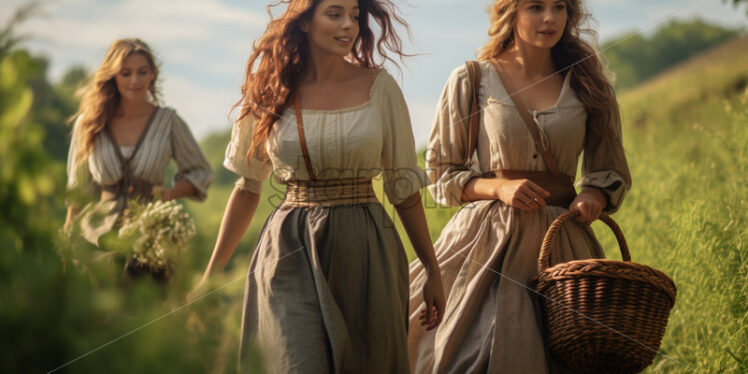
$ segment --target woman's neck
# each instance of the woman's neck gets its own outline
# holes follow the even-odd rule
[[[304,84],[322,84],[344,80],[350,71],[348,62],[342,56],[319,52],[312,51],[305,70],[302,74],[301,81]]]
[[[130,117],[141,116],[147,114],[151,112],[154,106],[153,104],[145,100],[129,100],[123,97],[121,97],[117,106],[117,109],[114,116],[121,117]]]
[[[520,71],[528,78],[532,78],[545,77],[556,72],[556,67],[552,60],[550,48],[540,48],[524,43],[513,43],[502,55],[503,59],[514,65],[513,67]]]

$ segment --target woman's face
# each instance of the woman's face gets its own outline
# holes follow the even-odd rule
[[[317,6],[310,20],[301,24],[301,28],[307,35],[311,51],[318,52],[340,56],[346,56],[350,53],[359,33],[359,6],[357,0],[323,0]]]
[[[522,0],[517,11],[515,21],[514,33],[518,41],[539,48],[551,48],[561,39],[568,18],[566,2],[562,0]]]
[[[147,58],[140,53],[136,53],[127,57],[124,62],[121,69],[115,76],[116,85],[121,97],[131,101],[135,101],[146,100],[151,84],[155,77],[155,74],[150,65]]]

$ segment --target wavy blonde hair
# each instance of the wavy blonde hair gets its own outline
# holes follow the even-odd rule
[[[611,128],[620,124],[620,111],[613,87],[606,74],[606,70],[593,45],[596,44],[597,34],[593,29],[586,27],[591,17],[582,4],[581,0],[565,0],[568,17],[561,40],[551,49],[552,59],[557,69],[570,75],[570,83],[588,113],[587,128],[594,133],[610,140],[618,133]],[[479,60],[493,60],[514,43],[514,28],[517,11],[522,0],[497,0],[490,11],[491,23],[489,30],[489,42],[479,50]],[[582,36],[587,36],[591,43],[583,40]]]
[[[120,95],[116,85],[115,77],[120,71],[126,59],[135,54],[140,54],[146,58],[155,76],[148,88],[151,101],[158,103],[159,92],[157,85],[159,70],[152,52],[148,45],[140,39],[128,38],[114,41],[110,46],[102,63],[96,71],[91,81],[78,92],[81,98],[81,102],[78,110],[70,119],[75,121],[73,132],[76,136],[72,140],[77,146],[76,164],[85,161],[92,152],[96,137],[105,127],[113,117],[120,99]]]
[[[323,0],[280,0],[268,6],[268,14],[274,6],[284,4],[288,7],[280,18],[272,19],[260,39],[254,43],[253,51],[247,62],[241,98],[234,107],[241,107],[239,119],[252,115],[259,119],[254,125],[250,149],[246,155],[249,160],[256,155],[266,159],[267,155],[261,146],[267,140],[280,113],[288,106],[291,93],[295,90],[300,76],[308,63],[309,49],[307,37],[300,27],[302,21],[310,20],[317,6]],[[382,67],[374,59],[375,52],[381,57],[396,63],[388,54],[394,54],[402,58],[407,55],[402,52],[401,41],[393,25],[397,23],[407,30],[408,24],[398,16],[396,6],[389,0],[359,0],[359,36],[353,43],[353,48],[349,57],[352,61],[362,67],[369,68]],[[370,24],[370,19],[377,23],[378,29],[373,29]]]

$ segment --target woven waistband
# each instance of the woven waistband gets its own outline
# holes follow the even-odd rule
[[[284,205],[307,207],[314,206],[326,206],[349,205],[368,203],[378,203],[379,201],[376,196],[372,184],[371,179],[365,178],[351,178],[349,179],[338,179],[307,181],[292,181],[288,182]]]

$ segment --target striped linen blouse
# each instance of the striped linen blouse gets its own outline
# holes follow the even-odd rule
[[[185,179],[194,186],[197,192],[191,199],[201,201],[206,198],[208,189],[213,179],[213,174],[195,139],[184,121],[172,108],[158,107],[145,131],[141,136],[142,143],[131,159],[131,167],[134,177],[158,185],[163,185],[164,171],[173,158],[178,166],[178,172],[173,176],[173,184]],[[75,166],[77,148],[74,140],[71,144],[68,156],[67,169],[68,180],[67,185],[68,190],[88,186],[91,181],[100,186],[111,186],[117,184],[123,177],[122,165],[115,152],[118,145],[114,144],[104,132],[100,132],[96,137],[93,151],[85,162]],[[75,124],[74,133],[79,127]],[[73,139],[77,138],[75,133]]]

